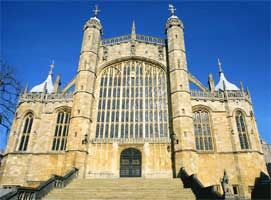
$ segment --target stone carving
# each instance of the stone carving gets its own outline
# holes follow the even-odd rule
[[[134,43],[131,43],[130,52],[131,56],[134,56],[136,52],[136,47]]]
[[[221,178],[221,183],[223,191],[223,195],[224,199],[232,199],[233,195],[231,192],[229,182],[229,180],[226,170],[224,170],[224,174],[222,180]]]
[[[160,46],[158,48],[158,56],[159,60],[163,60],[164,58],[163,48],[164,47]]]
[[[103,61],[107,61],[108,57],[108,48],[104,46],[103,49],[103,58],[102,56],[103,60]]]

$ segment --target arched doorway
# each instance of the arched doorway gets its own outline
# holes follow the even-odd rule
[[[141,177],[141,152],[138,150],[133,148],[129,148],[122,151],[120,157],[120,177]]]

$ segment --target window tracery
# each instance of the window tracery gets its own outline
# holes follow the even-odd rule
[[[245,121],[245,118],[242,112],[241,111],[237,111],[236,114],[236,118],[235,116],[236,122],[236,124],[238,132],[239,138],[241,149],[250,149],[250,148],[247,129]]]
[[[55,151],[62,151],[66,149],[66,146],[68,134],[70,119],[70,112],[68,111],[60,111],[59,113],[58,111],[57,117],[55,129],[53,142],[52,146],[52,150]]]
[[[208,151],[213,150],[213,143],[211,130],[209,113],[207,111],[203,110],[199,110],[194,112],[193,113],[194,131],[196,147],[197,151],[198,150]]]
[[[105,69],[102,73],[100,80],[100,84],[98,106],[96,132],[96,138],[143,138],[168,137],[167,108],[166,74],[161,68],[150,64],[139,61],[128,61],[111,66]]]
[[[21,151],[26,151],[27,149],[28,144],[31,131],[33,122],[33,115],[32,113],[28,113],[25,118],[24,121],[23,125],[23,129],[21,137],[19,146],[18,150]]]

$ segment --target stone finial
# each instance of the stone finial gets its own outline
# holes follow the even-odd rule
[[[133,19],[132,28],[132,34],[136,34],[136,30],[135,21]]]
[[[226,91],[227,90],[225,81],[223,79],[223,90]]]
[[[46,94],[47,92],[47,82],[45,82],[43,89],[43,91],[42,92]]]
[[[223,82],[223,88],[224,94],[227,100],[228,97],[228,94],[226,84],[224,79]]]
[[[98,8],[98,5],[96,5],[94,10],[93,11],[93,17],[92,17],[88,20],[84,26],[83,31],[84,31],[88,28],[95,28],[99,30],[102,35],[102,26],[100,20],[97,18],[98,14],[100,11]]]
[[[54,60],[53,59],[51,65],[50,63],[50,68],[49,75],[52,75],[53,73],[54,64]]]
[[[212,73],[209,73],[208,78],[209,89],[212,93],[213,92],[215,91],[215,87]]]
[[[244,91],[244,88],[242,80],[240,80],[240,87],[241,91]]]
[[[61,85],[60,76],[61,75],[57,75],[56,80],[54,86],[53,92],[56,93],[57,93],[60,85]]]
[[[29,84],[27,82],[24,90],[24,93],[27,93],[28,91]]]
[[[171,16],[168,19],[166,23],[166,30],[171,27],[176,26],[181,27],[183,30],[184,28],[182,21],[176,16],[175,17],[175,12],[176,8],[171,4],[169,4],[169,11],[171,12]]]
[[[248,96],[250,96],[250,92],[248,86],[246,89]]]
[[[131,34],[131,39],[134,40],[136,39],[136,30],[135,21],[133,20]]]
[[[218,61],[219,73],[222,73],[223,72],[222,68],[222,64],[219,58],[218,57]]]

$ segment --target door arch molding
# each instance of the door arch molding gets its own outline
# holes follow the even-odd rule
[[[142,155],[140,150],[133,148],[127,148],[122,151],[120,155],[120,177],[141,177],[142,171]]]

